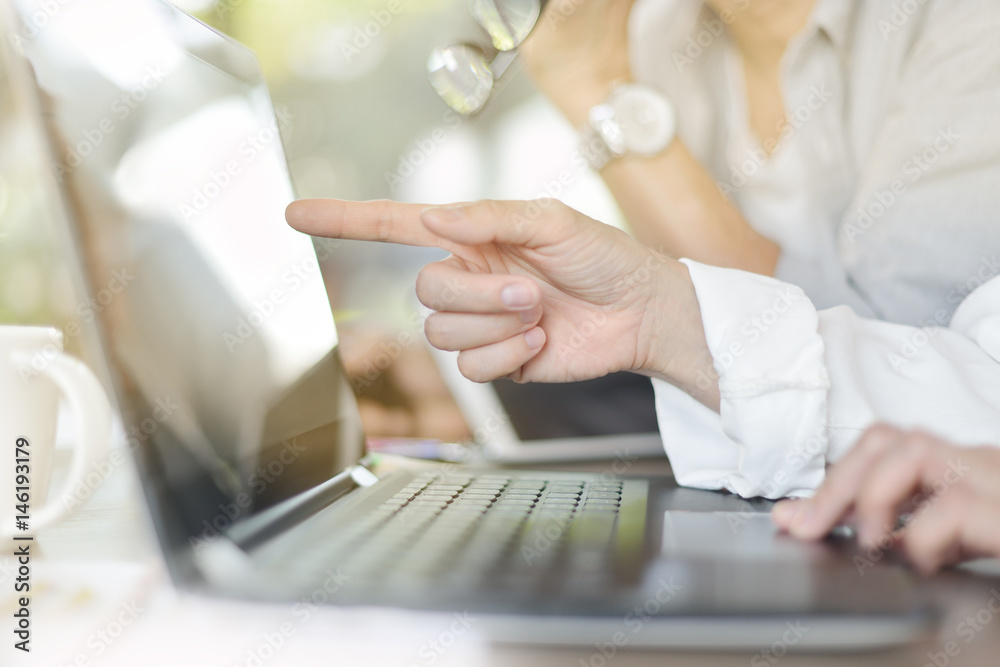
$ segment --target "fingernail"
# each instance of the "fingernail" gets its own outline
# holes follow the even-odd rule
[[[523,284],[513,284],[504,288],[501,293],[501,301],[507,307],[513,309],[519,309],[529,307],[533,305],[535,298],[532,290],[527,286]]]
[[[541,348],[544,343],[545,337],[544,333],[541,329],[536,327],[530,330],[524,334],[526,344],[527,344],[530,349],[535,350]]]
[[[440,207],[425,210],[423,213],[423,218],[428,221],[440,223],[455,223],[463,218],[462,208],[458,207]]]

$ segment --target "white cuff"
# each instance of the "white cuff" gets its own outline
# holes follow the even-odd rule
[[[816,311],[801,289],[764,276],[703,265],[689,260],[682,260],[688,267],[699,300],[706,337],[720,381],[720,415],[715,415],[692,399],[679,397],[680,391],[656,381],[657,410],[666,449],[679,483],[702,488],[725,488],[744,497],[761,496],[772,498],[810,495],[824,479],[827,449],[827,393],[829,385]]]

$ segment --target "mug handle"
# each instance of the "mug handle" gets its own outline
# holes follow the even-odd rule
[[[68,477],[59,494],[52,494],[44,507],[36,511],[33,507],[29,527],[32,535],[66,516],[72,507],[67,495],[72,489],[83,482],[91,464],[97,461],[107,453],[111,434],[112,414],[110,405],[102,385],[90,369],[80,361],[61,352],[40,371],[55,383],[66,399],[77,423],[78,440]]]

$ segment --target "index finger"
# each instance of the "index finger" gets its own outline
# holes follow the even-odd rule
[[[802,501],[798,513],[789,526],[792,535],[805,539],[818,539],[827,534],[854,504],[859,488],[864,484],[873,465],[882,457],[885,452],[902,439],[904,434],[896,429],[884,426],[874,426],[863,435],[846,456],[833,466],[824,482],[813,497]]]
[[[420,204],[409,204],[383,200],[364,202],[356,202],[333,199],[305,199],[291,203],[286,210],[286,220],[294,228],[309,235],[346,239],[385,242],[414,246],[433,247],[446,247],[447,242],[439,236],[429,231],[421,220],[421,213],[430,207]]]

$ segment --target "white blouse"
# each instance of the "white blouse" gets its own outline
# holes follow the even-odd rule
[[[791,41],[782,63],[782,87],[789,121],[775,152],[768,160],[747,127],[745,81],[723,21],[698,0],[638,0],[630,20],[630,55],[634,78],[664,90],[677,107],[679,136],[753,226],[783,247],[775,277],[800,286],[819,308],[849,304],[858,314],[906,324],[946,324],[987,257],[1000,250],[1000,53],[994,36],[1000,33],[1000,4],[968,0],[926,0],[908,5],[913,14],[899,13],[901,4],[876,0],[818,0],[806,28]]]
[[[969,0],[928,0],[901,14],[897,3],[859,0],[818,0],[807,27],[793,40],[783,61],[782,84],[790,122],[774,154],[767,159],[748,127],[744,81],[721,20],[698,0],[639,0],[629,26],[635,78],[662,88],[677,104],[680,136],[754,227],[783,247],[775,279],[686,261],[698,292],[706,334],[720,378],[721,414],[714,413],[671,385],[654,380],[660,429],[678,481],[686,486],[729,490],[744,496],[810,495],[824,478],[826,464],[840,459],[864,429],[877,421],[927,429],[963,444],[1000,444],[1000,276],[1000,59],[994,36],[1000,32],[1000,5]]]

